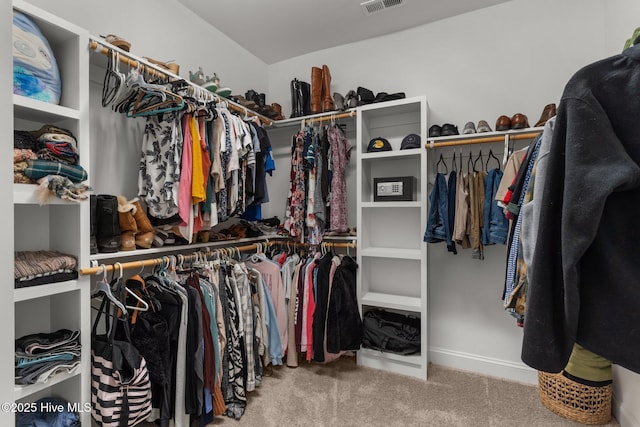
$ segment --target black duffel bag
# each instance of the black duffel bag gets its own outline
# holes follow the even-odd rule
[[[408,316],[380,309],[371,309],[365,313],[363,320],[363,347],[379,350],[385,352],[389,352],[407,355],[419,353],[421,348],[420,331],[420,321],[417,317]]]

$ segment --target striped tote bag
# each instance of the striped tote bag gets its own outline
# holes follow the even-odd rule
[[[91,391],[92,417],[98,425],[108,427],[132,427],[144,421],[149,415],[151,411],[151,386],[148,369],[145,360],[131,343],[129,327],[127,320],[115,316],[115,310],[111,316],[113,320],[109,322],[110,303],[108,297],[104,296],[94,323],[92,331],[92,356]],[[98,323],[102,316],[105,320],[105,331],[102,335],[97,333]],[[116,329],[124,333],[124,339],[116,339]]]

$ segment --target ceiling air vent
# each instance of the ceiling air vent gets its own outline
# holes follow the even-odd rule
[[[365,15],[369,15],[381,12],[389,8],[398,6],[402,5],[404,0],[368,0],[360,4],[363,11]]]

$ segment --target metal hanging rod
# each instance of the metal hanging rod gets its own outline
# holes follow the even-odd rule
[[[166,264],[171,257],[176,257],[185,262],[190,262],[199,259],[204,255],[210,255],[216,253],[224,253],[231,254],[238,252],[254,251],[261,247],[276,245],[291,245],[294,249],[297,247],[305,247],[318,246],[328,248],[356,248],[356,242],[346,243],[324,242],[319,245],[313,245],[306,243],[301,243],[286,241],[269,241],[240,246],[219,247],[208,251],[199,251],[190,255],[173,255],[150,259],[112,264],[103,264],[93,267],[82,268],[79,272],[82,275],[102,274],[116,270],[122,271],[126,269],[140,269],[145,267]]]
[[[135,56],[103,40],[92,37],[90,38],[89,46],[90,50],[104,55],[108,55],[113,51],[118,52],[120,62],[133,68],[144,67],[149,74],[154,77],[164,77],[171,81],[182,80],[186,82],[197,89],[202,91],[212,97],[212,100],[226,103],[230,109],[238,112],[243,113],[247,116],[252,116],[256,117],[264,124],[268,126],[272,125],[274,121],[262,115],[234,102],[221,97],[213,92],[208,91],[200,86],[166,70],[159,66],[151,63]]]
[[[344,118],[354,118],[357,114],[357,109],[352,109],[345,112],[339,113],[333,112],[321,113],[314,115],[305,116],[288,119],[280,120],[276,121],[273,123],[275,127],[283,127],[296,125],[300,124],[303,126],[308,123],[328,121],[331,120],[336,120]]]

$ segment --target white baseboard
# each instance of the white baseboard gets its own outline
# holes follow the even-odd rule
[[[640,427],[640,421],[622,404],[617,400],[614,393],[612,404],[612,411],[614,416],[619,423],[621,427]]]
[[[448,349],[431,347],[428,352],[429,354],[429,362],[435,364],[496,377],[530,384],[537,384],[537,371],[522,363],[517,363],[510,361],[482,356]]]

